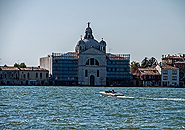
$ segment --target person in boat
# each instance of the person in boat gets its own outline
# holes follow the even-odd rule
[[[113,91],[108,90],[110,91],[105,91],[105,93],[111,93]]]
[[[112,91],[113,95],[115,93],[113,89]]]

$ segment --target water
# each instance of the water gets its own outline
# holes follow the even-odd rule
[[[185,129],[185,89],[181,88],[169,88],[125,87],[118,87],[112,88],[116,91],[126,95],[123,97],[104,97],[98,92],[113,89],[110,87],[63,87],[59,86],[55,87],[51,86],[0,86],[0,129],[103,129],[161,129]]]

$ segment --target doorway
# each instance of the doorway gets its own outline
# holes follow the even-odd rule
[[[90,77],[90,86],[94,86],[94,76],[92,74]]]

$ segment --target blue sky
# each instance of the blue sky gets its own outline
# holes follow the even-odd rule
[[[145,57],[155,57],[160,63],[162,55],[172,54],[185,53],[185,0],[105,0],[94,0],[92,1],[80,0],[20,0],[16,1],[12,0],[0,0],[0,65],[6,64],[11,66],[15,63],[20,63],[25,62],[27,66],[39,66],[39,58],[46,56],[54,52],[59,52],[63,53],[74,50],[76,44],[80,38],[80,35],[84,35],[85,28],[87,27],[87,22],[91,22],[91,27],[93,30],[94,37],[99,41],[103,38],[107,43],[107,52],[126,54],[131,54],[131,61],[141,62]]]

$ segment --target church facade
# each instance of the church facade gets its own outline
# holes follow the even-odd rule
[[[83,39],[81,38],[77,43],[75,48],[75,52],[61,53],[51,53],[53,54],[47,57],[40,58],[40,67],[43,68],[48,69],[54,85],[71,85],[94,86],[131,86],[132,84],[132,76],[130,72],[130,54],[116,54],[106,53],[106,43],[103,39],[99,42],[95,39],[94,38],[92,30],[90,26],[90,23],[88,23],[88,26],[85,31],[85,35]]]

